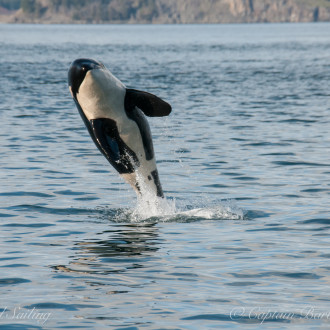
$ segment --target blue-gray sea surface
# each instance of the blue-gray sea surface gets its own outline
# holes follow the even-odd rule
[[[292,328],[329,329],[330,325],[330,119],[330,24],[313,24],[136,26],[96,25],[0,25],[0,254],[0,329],[191,329]],[[94,58],[103,62],[127,87],[149,91],[170,102],[174,110],[168,118],[149,118],[160,177],[170,210],[152,210],[137,204],[135,194],[107,162],[94,145],[73,102],[67,86],[67,70],[71,62],[78,57]]]

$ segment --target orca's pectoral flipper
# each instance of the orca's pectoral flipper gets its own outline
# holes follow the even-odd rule
[[[125,103],[129,106],[126,108],[131,109],[135,106],[142,110],[144,114],[150,117],[157,117],[168,116],[171,112],[171,105],[166,102],[160,98],[150,93],[142,91],[131,89],[126,89]]]
[[[92,131],[94,135],[97,145],[102,153],[109,159],[113,161],[118,161],[120,158],[120,156],[118,144],[115,138],[115,134],[112,132],[114,129],[112,120],[107,119],[98,119],[94,120],[91,120]]]
[[[120,137],[116,123],[112,120],[107,118],[100,118],[98,119],[94,119],[90,121],[91,127],[92,137],[96,145],[110,163],[120,174],[127,173],[133,173],[135,169],[135,166],[139,166],[139,161],[137,157],[133,151],[126,145]]]

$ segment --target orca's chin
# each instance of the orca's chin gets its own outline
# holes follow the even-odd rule
[[[99,69],[104,68],[104,65],[101,63],[91,59],[87,59],[81,58],[83,59],[78,59],[71,63],[68,73],[68,82],[71,94],[76,100],[76,94],[78,93],[80,85],[81,85],[88,71],[95,69]]]

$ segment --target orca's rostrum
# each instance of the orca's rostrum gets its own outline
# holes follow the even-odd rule
[[[77,59],[70,66],[68,76],[69,88],[81,116],[95,144],[110,163],[119,173],[135,190],[139,195],[145,191],[152,192],[155,196],[164,197],[156,165],[151,133],[148,122],[144,114],[151,117],[169,115],[172,107],[166,102],[154,95],[146,92],[126,88],[102,63],[91,59]]]

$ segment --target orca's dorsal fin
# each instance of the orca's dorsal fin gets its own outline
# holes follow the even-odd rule
[[[125,103],[128,102],[129,107],[136,106],[146,115],[150,117],[157,117],[168,116],[171,112],[171,105],[164,101],[158,97],[150,93],[142,91],[131,89],[126,89],[126,96]]]

